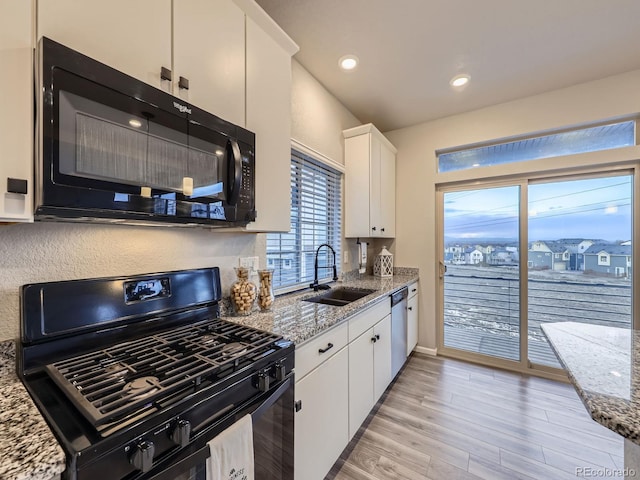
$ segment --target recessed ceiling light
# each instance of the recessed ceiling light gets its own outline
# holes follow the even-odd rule
[[[339,59],[339,63],[340,67],[344,70],[354,70],[357,66],[359,61],[357,57],[354,55],[345,55]]]
[[[459,74],[461,75],[457,75],[450,80],[450,85],[454,87],[460,87],[465,85],[469,82],[470,78],[471,77],[467,74]]]

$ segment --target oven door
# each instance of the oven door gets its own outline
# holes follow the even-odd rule
[[[255,478],[262,480],[289,480],[293,478],[294,420],[294,377],[292,373],[285,381],[274,390],[262,395],[256,400],[233,413],[227,418],[218,423],[228,425],[238,420],[247,414],[251,414],[253,423],[253,434]],[[135,478],[141,480],[207,480],[206,471],[206,461],[210,457],[208,443],[215,435],[201,438],[189,448],[172,458],[166,459],[144,475]]]

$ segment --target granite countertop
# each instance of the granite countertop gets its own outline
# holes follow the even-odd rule
[[[65,468],[65,455],[15,372],[16,367],[15,346],[13,341],[0,342],[0,480],[48,480],[62,473]]]
[[[301,301],[306,298],[312,297],[324,293],[307,290],[302,293],[289,294],[277,297],[271,312],[255,312],[248,316],[222,316],[227,320],[244,325],[272,332],[292,341],[298,346],[318,334],[345,320],[363,309],[376,303],[394,291],[413,282],[418,280],[418,269],[410,268],[396,268],[392,277],[383,278],[370,275],[363,275],[334,284],[333,288],[343,287],[348,288],[374,289],[375,292],[344,306],[334,306]]]
[[[636,444],[640,444],[640,331],[628,329],[571,322],[562,322],[542,325],[542,329],[549,341],[585,406],[593,419]]]

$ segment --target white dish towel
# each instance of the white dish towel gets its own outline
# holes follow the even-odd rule
[[[248,414],[208,442],[211,457],[207,460],[207,480],[254,480],[254,461],[252,417]]]

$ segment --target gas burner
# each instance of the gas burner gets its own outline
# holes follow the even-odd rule
[[[201,336],[200,336],[199,340],[202,344],[207,345],[215,344],[219,343],[217,338],[215,335],[209,334],[205,334]]]
[[[233,342],[224,345],[221,351],[222,356],[227,359],[242,355],[247,351],[247,345],[243,343],[239,342]]]
[[[109,375],[113,377],[125,377],[129,372],[129,368],[125,364],[117,362],[119,363],[114,363],[104,366],[104,372]]]
[[[122,393],[127,396],[132,395],[131,400],[135,400],[142,399],[155,393],[160,390],[160,384],[158,378],[153,376],[145,376],[143,377],[137,378],[127,383],[123,388]]]

